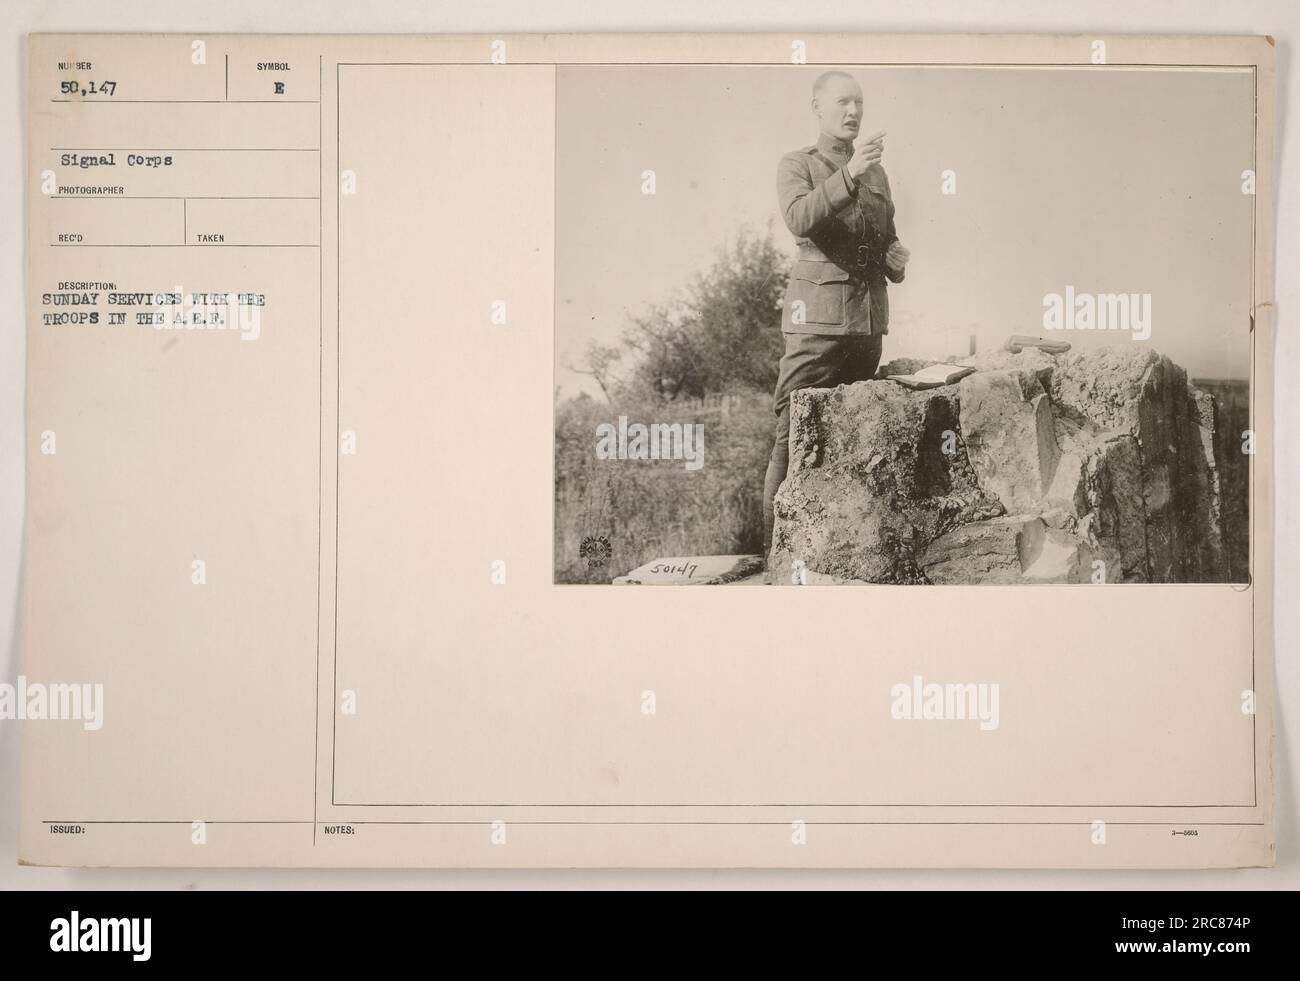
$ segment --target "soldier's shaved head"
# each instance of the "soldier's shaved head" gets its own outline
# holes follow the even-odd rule
[[[816,100],[828,81],[837,78],[846,79],[856,84],[856,79],[848,73],[840,70],[830,70],[821,74],[816,80],[813,85],[812,92],[812,97]]]

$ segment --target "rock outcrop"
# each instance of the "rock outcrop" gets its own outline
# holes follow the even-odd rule
[[[1244,581],[1245,502],[1224,506],[1225,485],[1244,494],[1244,459],[1235,440],[1224,436],[1225,420],[1214,396],[1189,384],[1184,369],[1147,348],[1117,347],[1052,356],[1035,349],[965,358],[977,371],[955,384],[917,392],[886,380],[796,392],[792,400],[790,471],[777,496],[772,562],[775,581],[911,583],[1207,582]],[[927,363],[901,360],[882,366],[879,376],[911,372]]]

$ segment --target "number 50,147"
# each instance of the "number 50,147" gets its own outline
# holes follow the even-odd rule
[[[78,80],[60,81],[60,92],[65,95],[79,95],[86,96],[101,95],[110,96],[115,95],[116,81],[105,81],[98,83],[92,81],[87,83],[83,86]]]

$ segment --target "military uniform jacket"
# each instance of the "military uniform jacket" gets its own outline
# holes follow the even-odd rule
[[[777,179],[778,198],[784,221],[797,240],[799,255],[792,270],[785,295],[782,325],[783,332],[831,335],[888,333],[888,302],[886,281],[901,282],[905,274],[887,269],[883,254],[897,237],[894,222],[895,210],[886,173],[878,163],[870,166],[856,186],[844,168],[853,153],[852,145],[821,134],[816,145],[788,153],[780,161]]]

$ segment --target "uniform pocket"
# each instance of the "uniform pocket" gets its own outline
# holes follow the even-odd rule
[[[845,326],[848,321],[847,313],[849,282],[849,273],[834,263],[814,260],[799,260],[793,269],[787,291],[787,311],[792,323],[797,326],[802,323],[826,326]]]

